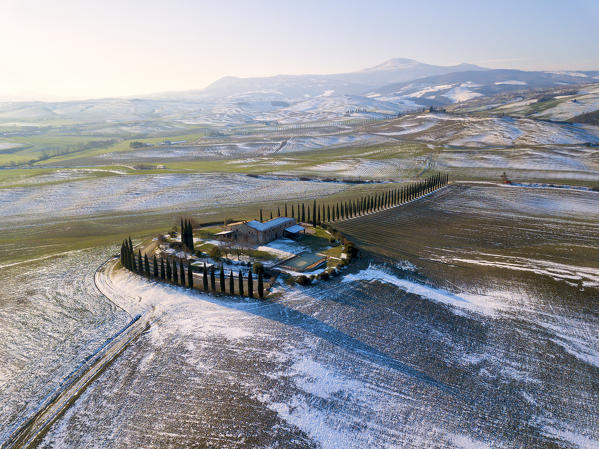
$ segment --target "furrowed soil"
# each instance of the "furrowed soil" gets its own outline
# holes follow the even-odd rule
[[[598,307],[599,263],[597,194],[592,192],[471,185],[453,185],[419,201],[377,214],[336,224],[362,249],[362,258],[339,277],[304,288],[279,286],[276,298],[265,301],[217,298],[157,284],[111,269],[101,274],[99,286],[114,302],[131,313],[147,312],[155,317],[150,329],[125,350],[48,431],[38,447],[324,447],[328,448],[399,447],[596,447],[599,443],[596,421],[599,411],[599,320]]]

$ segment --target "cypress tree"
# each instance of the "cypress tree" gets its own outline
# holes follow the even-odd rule
[[[166,280],[169,282],[173,281],[172,280],[172,272],[170,262],[168,258],[166,260]]]
[[[187,271],[187,287],[191,289],[193,289],[193,273],[191,263],[188,262]]]
[[[293,204],[291,206],[291,217],[294,218],[295,218],[295,208]]]
[[[260,299],[263,299],[264,295],[263,278],[263,276],[262,271],[259,271],[258,274],[258,286],[257,284],[258,294]]]
[[[188,222],[188,247],[192,252],[194,251],[193,232],[193,227],[190,219]]]
[[[250,269],[248,273],[248,296],[251,298],[253,298],[253,285],[252,270]]]
[[[154,255],[153,258],[153,276],[154,278],[158,278],[159,273],[158,271],[158,267],[156,255]]]
[[[166,279],[166,274],[164,260],[161,256],[160,263],[161,266],[160,271],[161,269],[160,273],[161,279],[164,280]]]
[[[280,207],[277,207],[277,216],[280,217],[281,215],[280,211]]]
[[[131,258],[131,253],[127,241],[125,241],[124,255],[125,267],[130,270],[132,269]]]
[[[234,289],[234,277],[232,269],[230,272],[229,281],[229,291],[230,295],[234,295],[235,294]]]
[[[288,215],[287,207],[287,203],[285,203],[284,206],[284,214],[286,218]]]
[[[243,274],[241,270],[239,270],[238,276],[238,286],[239,294],[240,296],[244,296],[244,295]]]
[[[149,261],[146,253],[144,256],[144,261],[145,273],[149,278],[150,274],[150,270]]]
[[[263,222],[263,214],[262,209],[260,209],[260,213],[259,220],[261,222]]]
[[[206,263],[204,261],[203,272],[203,290],[206,291],[208,290],[208,275]]]
[[[216,290],[215,274],[215,270],[214,266],[212,266],[210,272],[210,285],[212,292],[215,292]]]
[[[127,251],[127,247],[125,241],[123,241],[121,248],[121,261],[122,265],[124,268],[128,268]]]
[[[181,242],[184,246],[186,243],[186,229],[183,218],[181,218],[180,221],[180,230],[181,228],[180,234],[181,238]]]
[[[178,284],[179,283],[178,274],[177,264],[176,259],[173,259],[172,262],[172,282],[176,284]]]
[[[302,206],[301,221],[303,223],[305,223],[305,217],[306,219],[305,212],[305,206],[302,202]]]
[[[273,215],[271,210],[270,212],[270,220],[274,219],[273,218]]]
[[[224,268],[222,264],[221,263],[220,272],[220,292],[221,294],[225,294],[225,279]]]
[[[183,259],[180,259],[179,264],[180,283],[183,286],[185,286],[185,271],[183,261]]]
[[[312,222],[314,227],[316,227],[317,223],[316,214],[316,202],[314,199],[313,203],[313,207],[312,212],[313,210],[312,217]]]
[[[307,211],[307,222],[310,222],[311,221],[310,214],[310,209],[308,206]]]

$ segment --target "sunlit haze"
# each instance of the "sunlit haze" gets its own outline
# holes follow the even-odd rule
[[[564,2],[531,1],[477,2],[349,1],[329,2],[224,2],[68,1],[2,0],[0,4],[0,51],[3,63],[0,73],[0,97],[29,98],[72,98],[134,95],[165,91],[199,89],[225,75],[243,77],[311,73],[327,74],[359,70],[395,57],[411,58],[428,64],[449,65],[466,62],[488,67],[553,70],[599,68],[599,3],[588,1]]]

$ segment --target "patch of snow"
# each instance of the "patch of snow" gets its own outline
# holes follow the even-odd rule
[[[482,441],[474,439],[466,435],[458,434],[449,435],[453,444],[457,447],[463,449],[482,449],[491,448],[491,446]]]
[[[501,81],[493,83],[496,85],[527,85],[527,83],[523,81],[515,80],[505,80],[507,81]]]
[[[423,96],[433,92],[437,92],[442,90],[451,89],[453,86],[453,84],[446,84],[442,85],[439,85],[427,87],[423,89],[409,94],[409,97],[413,97],[418,98],[423,97]]]
[[[379,267],[371,264],[368,268],[360,271],[354,274],[346,274],[341,282],[354,282],[358,281],[379,282],[393,285],[409,293],[444,304],[459,308],[486,314],[494,314],[494,305],[487,296],[463,293],[459,295],[442,289],[436,288],[405,279],[401,279],[390,273],[383,267]],[[459,316],[464,314],[454,309],[451,309]]]
[[[288,258],[298,254],[305,250],[305,247],[293,240],[284,238],[282,238],[273,241],[265,245],[259,246],[258,245],[257,250],[267,252],[281,258]]]
[[[568,429],[559,429],[553,425],[543,425],[543,431],[548,435],[569,443],[575,447],[582,449],[599,449],[599,440],[588,437],[579,432]]]
[[[458,86],[442,94],[444,96],[448,98],[454,102],[463,102],[475,98],[482,96],[482,94],[473,91],[469,89],[464,87]]]
[[[508,269],[516,271],[524,271],[551,277],[554,280],[581,281],[583,287],[589,284],[595,285],[599,284],[599,270],[593,268],[577,266],[541,260],[530,259],[517,257],[499,256],[495,257],[491,254],[485,254],[485,259],[474,259],[455,257],[450,260],[454,262]],[[489,260],[490,256],[494,260]]]
[[[572,71],[554,71],[548,73],[554,73],[554,74],[570,76],[575,77],[587,78],[587,75],[583,73]]]

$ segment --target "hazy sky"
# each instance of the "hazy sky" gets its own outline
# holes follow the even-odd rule
[[[72,98],[132,95],[170,90],[198,89],[225,75],[246,76],[310,73],[331,73],[358,70],[394,57],[406,57],[433,64],[446,65],[467,62],[495,68],[550,69],[599,69],[599,1],[504,0],[500,1],[363,1],[231,1],[170,1],[0,0],[0,97],[24,96]]]

